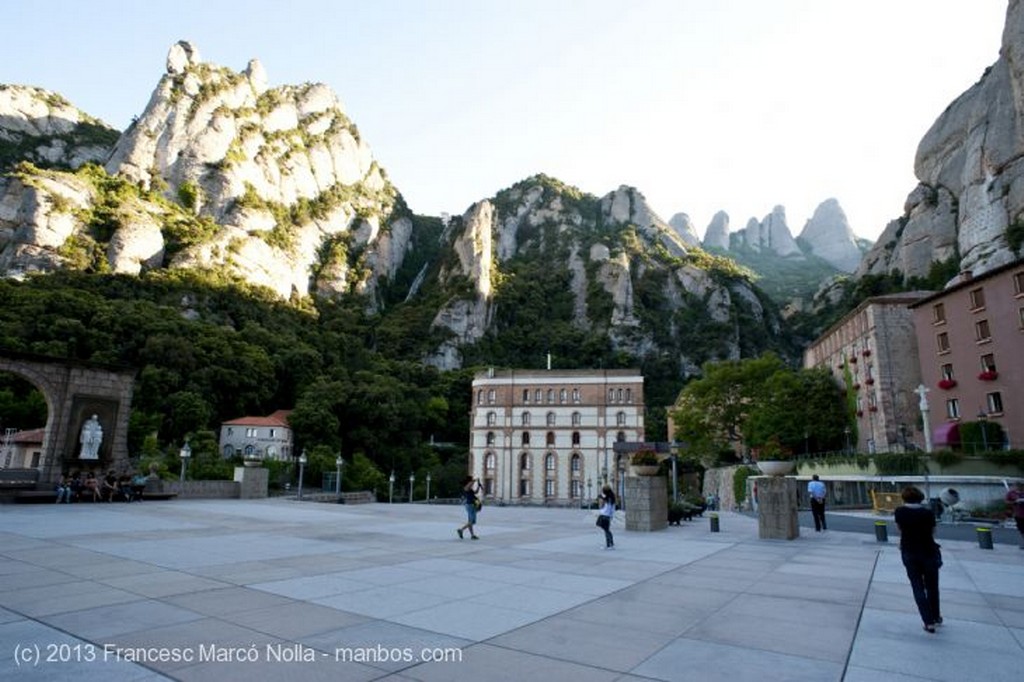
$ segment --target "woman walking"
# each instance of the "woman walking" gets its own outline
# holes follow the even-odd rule
[[[604,530],[606,544],[605,549],[614,549],[614,540],[613,535],[610,529],[612,520],[615,512],[616,497],[610,485],[605,484],[599,497],[601,505],[596,525]]]
[[[463,482],[462,493],[467,518],[467,522],[456,531],[461,540],[464,536],[464,531],[468,529],[473,540],[479,539],[479,536],[475,534],[474,525],[475,527],[478,505],[477,493],[481,491],[479,481],[471,476],[466,476]]]
[[[901,532],[900,548],[902,560],[910,581],[915,601],[924,625],[924,631],[935,633],[935,626],[941,624],[939,589],[939,570],[942,565],[940,547],[934,540],[935,517],[933,512],[921,504],[924,499],[923,493],[915,487],[905,487],[901,494],[904,504],[895,510],[894,519]]]

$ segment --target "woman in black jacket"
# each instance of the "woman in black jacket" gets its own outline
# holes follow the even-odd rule
[[[939,592],[939,570],[942,564],[940,546],[934,541],[935,517],[932,511],[922,505],[925,496],[916,487],[905,487],[901,494],[904,505],[896,509],[894,519],[901,532],[900,545],[902,560],[910,581],[915,601],[924,624],[924,631],[935,633],[935,626],[941,624]]]

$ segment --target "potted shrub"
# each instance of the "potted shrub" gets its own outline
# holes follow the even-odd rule
[[[938,382],[938,387],[943,390],[948,390],[956,386],[957,384],[956,380],[952,379],[943,379]]]
[[[997,372],[993,370],[982,371],[978,376],[978,379],[984,381],[994,381],[998,376]]]
[[[653,450],[645,449],[636,452],[631,456],[630,463],[634,474],[640,476],[648,476],[657,474],[660,465],[657,455]]]
[[[777,436],[772,436],[759,448],[755,449],[756,464],[763,474],[771,476],[779,476],[792,472],[796,463],[792,461],[793,455],[791,450],[782,446]]]

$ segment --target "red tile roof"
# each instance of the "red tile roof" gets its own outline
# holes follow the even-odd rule
[[[222,425],[236,426],[277,426],[290,428],[288,421],[288,417],[292,410],[277,410],[270,415],[262,417],[258,416],[247,416],[223,422]]]

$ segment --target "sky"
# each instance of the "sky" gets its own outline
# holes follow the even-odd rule
[[[901,211],[916,182],[912,167],[917,145],[939,114],[998,58],[1007,0],[429,0],[176,0],[171,3],[107,0],[4,0],[4,35],[0,43],[0,83],[32,85],[56,91],[84,111],[121,130],[142,111],[165,68],[168,49],[179,40],[191,40],[204,60],[241,72],[252,57],[261,60],[272,86],[320,81],[331,87],[412,210],[425,215],[463,214],[470,205],[535,174],[544,173],[599,197],[625,184],[637,188],[663,220],[686,212],[701,236],[716,211],[727,211],[733,231],[783,205],[794,237],[824,199],[837,198],[855,234],[873,240]]]

